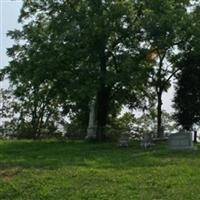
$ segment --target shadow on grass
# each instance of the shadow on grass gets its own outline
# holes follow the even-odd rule
[[[188,160],[193,159],[200,159],[200,151],[190,152],[175,152],[167,150],[166,145],[160,145],[156,146],[151,149],[145,151],[140,148],[138,143],[133,143],[129,148],[125,149],[120,149],[114,144],[107,143],[101,144],[90,144],[82,142],[50,141],[0,141],[0,170],[11,168],[26,168],[49,169],[55,170],[64,167],[77,167],[98,168],[105,169],[109,168],[118,169],[129,169],[137,167],[160,167],[168,165],[176,165],[180,159]]]

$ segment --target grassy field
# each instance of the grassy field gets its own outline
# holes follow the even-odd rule
[[[154,147],[146,151],[141,149],[138,144],[133,144],[127,149],[119,149],[113,144],[89,144],[81,142],[43,141],[0,141],[0,200],[133,200],[161,200],[165,199],[174,200],[191,199],[200,200],[200,150],[195,151],[179,152],[170,151],[163,145]]]

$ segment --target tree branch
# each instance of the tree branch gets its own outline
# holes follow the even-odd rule
[[[176,69],[176,70],[172,72],[170,76],[166,79],[166,82],[170,81],[171,78],[179,71],[180,71],[180,69]]]

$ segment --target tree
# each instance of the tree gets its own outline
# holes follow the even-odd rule
[[[175,115],[178,122],[183,128],[188,130],[192,128],[192,126],[200,121],[200,64],[199,66],[200,60],[199,61],[200,51],[200,47],[199,49],[200,43],[199,37],[200,31],[200,8],[198,5],[197,7],[193,7],[193,11],[190,16],[190,27],[186,31],[188,39],[186,43],[180,47],[181,51],[177,58],[175,60],[176,65],[180,69],[180,73],[177,76],[177,84],[176,89],[175,100],[174,98],[176,112]]]
[[[59,1],[43,1],[31,2],[26,0],[23,5],[20,20],[24,25],[22,31],[14,31],[9,34],[15,40],[22,41],[9,50],[9,55],[14,59],[6,69],[11,80],[14,85],[19,85],[27,83],[36,88],[42,85],[48,85],[53,91],[53,96],[59,99],[66,111],[73,108],[75,112],[80,113],[80,110],[85,110],[88,114],[86,107],[91,99],[96,97],[97,137],[100,141],[104,139],[104,129],[108,121],[108,114],[114,110],[114,106],[128,103],[131,98],[133,106],[137,98],[136,93],[145,85],[146,69],[145,62],[141,62],[142,55],[140,49],[141,32],[140,21],[142,4],[137,1],[95,1],[91,0],[83,1],[69,1],[65,2]],[[123,94],[129,98],[122,97]]]
[[[11,93],[11,91],[3,89],[0,89],[0,111],[1,125],[3,125],[5,121],[9,119],[13,119],[15,114],[14,110],[13,97]]]
[[[157,100],[157,137],[162,138],[163,136],[162,125],[162,98],[163,92],[167,92],[171,84],[171,80],[177,72],[177,69],[173,67],[173,62],[171,62],[172,57],[177,54],[178,49],[178,45],[185,42],[185,38],[182,38],[182,30],[186,29],[189,25],[189,14],[187,11],[188,6],[190,5],[190,1],[186,1],[184,0],[180,1],[170,0],[168,1],[157,0],[153,1],[145,1],[145,16],[143,24],[144,24],[145,36],[145,44],[148,50],[147,53],[147,59],[152,67],[152,70],[150,74],[150,80],[149,86],[154,88],[154,92]]]
[[[37,25],[34,24],[24,25],[23,31],[10,31],[8,34],[11,38],[16,40],[16,44],[12,48],[8,49],[8,54],[12,59],[8,66],[1,71],[10,79],[12,89],[11,93],[14,97],[14,101],[12,101],[13,107],[6,108],[12,110],[14,107],[13,111],[18,118],[16,124],[17,129],[19,130],[23,127],[29,129],[27,132],[31,133],[30,137],[36,138],[40,137],[41,133],[43,129],[48,129],[52,125],[54,121],[58,121],[60,114],[61,104],[57,94],[57,82],[47,78],[49,77],[53,77],[54,70],[51,71],[47,69],[52,67],[53,63],[50,57],[54,50],[50,51],[45,38],[46,37],[45,33],[47,30],[45,26]]]
[[[59,104],[55,98],[52,99],[50,96],[50,92],[41,87],[36,90],[36,88],[18,87],[15,91],[9,90],[2,90],[1,107],[1,111],[0,116],[2,120],[2,126],[6,129],[12,129],[16,133],[18,137],[34,138],[35,139],[41,137],[41,134],[46,133],[52,134],[57,130],[58,124],[61,124],[61,117],[59,109]]]
[[[177,121],[181,124],[184,129],[188,130],[192,128],[193,124],[194,124],[200,121],[200,67],[199,63],[200,63],[199,55],[190,55],[192,54],[185,56],[184,61],[182,61],[182,67],[181,72],[178,77],[177,87],[176,89],[175,104]]]

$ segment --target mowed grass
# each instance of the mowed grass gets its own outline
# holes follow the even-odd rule
[[[141,149],[137,143],[133,143],[128,149],[120,149],[114,144],[107,143],[103,144],[90,144],[82,142],[46,141],[0,141],[0,200],[133,200],[161,200],[165,199],[174,200],[191,199],[200,200],[200,151],[182,151],[177,152],[168,150],[165,145],[159,145],[145,151]]]

